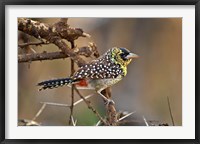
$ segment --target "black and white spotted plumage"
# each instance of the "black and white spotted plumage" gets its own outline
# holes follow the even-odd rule
[[[38,85],[43,87],[39,89],[41,90],[46,89],[50,89],[66,85],[70,86],[71,84],[75,84],[76,86],[81,88],[84,89],[94,89],[99,92],[104,89],[108,87],[113,85],[121,80],[127,73],[127,65],[131,62],[132,58],[136,57],[138,56],[134,54],[127,50],[128,49],[115,47],[110,49],[106,52],[106,53],[97,59],[92,61],[89,63],[81,67],[76,71],[72,77],[68,78],[58,79],[54,80],[50,80],[39,83]]]
[[[84,78],[93,79],[113,79],[120,75],[123,75],[123,70],[120,66],[120,64],[118,64],[111,60],[111,50],[108,51],[108,52],[101,57],[95,60],[94,60],[90,63],[83,66],[76,72],[72,78],[75,79],[80,79]]]
[[[39,91],[42,90],[48,89],[52,89],[57,87],[61,87],[65,85],[71,84],[73,81],[73,79],[71,78],[60,78],[62,79],[57,79],[45,81],[41,82],[36,85],[41,86],[43,87],[39,89]]]

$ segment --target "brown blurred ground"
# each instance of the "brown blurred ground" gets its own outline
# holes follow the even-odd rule
[[[127,19],[123,18],[70,18],[68,22],[73,27],[79,27],[92,36],[91,39],[81,38],[76,41],[76,46],[87,46],[89,41],[94,41],[97,45],[100,52],[102,54],[109,48],[116,46],[121,47],[125,47],[132,51],[140,56],[140,58],[131,63],[128,68],[128,75],[119,83],[112,87],[112,92],[113,98],[116,104],[117,110],[136,111],[138,115],[145,116],[146,119],[151,120],[157,120],[163,123],[169,123],[171,126],[171,121],[167,104],[167,95],[170,99],[175,125],[182,125],[182,18],[131,18]],[[70,88],[66,87],[46,91],[38,92],[36,84],[41,81],[56,78],[68,77],[70,73],[70,62],[69,58],[64,60],[60,60],[36,62],[32,62],[29,67],[28,63],[19,64],[19,68],[18,73],[19,79],[18,97],[19,95],[18,108],[18,115],[20,119],[32,119],[41,106],[40,101],[46,101],[51,102],[66,103],[70,104]],[[60,107],[50,106],[46,108],[37,120],[47,125],[67,125],[68,119],[69,109]],[[80,125],[94,124],[97,120],[91,111],[83,103],[74,108],[75,116],[77,118]],[[92,103],[95,103],[95,107],[102,113],[104,113],[103,101],[100,97],[96,96],[91,99]],[[46,46],[36,48],[36,52],[49,51],[58,51],[57,47],[51,44]],[[50,24],[59,19],[40,19],[39,21],[45,22]],[[94,91],[82,91],[83,95],[88,95]],[[80,97],[76,96],[76,100]],[[92,59],[86,59],[89,61]]]

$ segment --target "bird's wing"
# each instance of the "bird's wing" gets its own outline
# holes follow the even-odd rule
[[[122,73],[122,69],[120,69],[120,66],[114,63],[99,59],[99,60],[92,61],[91,63],[85,65],[79,69],[77,71],[74,75],[73,78],[75,80],[87,78],[92,79],[104,79],[115,78],[120,74]]]

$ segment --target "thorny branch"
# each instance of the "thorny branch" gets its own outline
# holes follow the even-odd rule
[[[18,44],[18,47],[24,48],[24,47],[32,45],[37,46],[44,44],[48,44],[50,43],[46,43],[42,41],[38,42],[32,42],[20,44]]]
[[[73,106],[74,102],[74,86],[72,83],[71,92],[71,100],[70,113],[69,124],[70,126],[73,121],[72,119],[73,117],[73,112],[74,104]],[[75,70],[74,66],[74,62],[71,58],[71,76],[74,74]],[[71,43],[71,49],[74,49],[75,48],[75,44],[74,41],[69,42]]]
[[[75,87],[75,90],[81,98],[81,100],[82,98],[87,105],[89,110],[90,109],[95,113],[93,114],[97,114],[96,115],[104,125],[109,125],[101,116],[96,110],[96,109],[93,108],[90,101],[85,99],[84,96],[82,96],[78,89]]]
[[[65,40],[72,41],[77,39],[80,37],[85,37],[88,35],[84,33],[82,29],[78,28],[72,28],[67,24],[62,21],[60,21],[52,26],[46,25],[48,24],[41,23],[37,21],[34,21],[30,19],[20,18],[18,18],[18,30],[35,37],[36,38],[42,40],[40,39],[44,39],[49,42],[54,44],[66,55],[76,62],[79,67],[85,64],[85,61],[74,53],[73,50],[61,39],[67,39]]]
[[[18,121],[19,126],[20,125],[29,126],[39,126],[40,124],[35,121],[39,116],[43,112],[47,105],[53,106],[57,106],[70,108],[70,105],[66,104],[57,103],[49,102],[40,102],[42,105],[38,112],[36,114],[32,119],[33,120],[22,119]],[[83,101],[83,99],[81,99],[73,103],[74,107],[75,106]],[[94,95],[92,94],[87,96],[83,97],[86,99],[88,99]]]
[[[25,54],[19,54],[18,57],[18,62],[20,63],[27,62],[38,61],[47,60],[62,59],[67,58],[69,57],[62,52],[47,52],[45,51],[41,53]],[[76,55],[81,55],[87,57],[89,57],[93,55],[95,56],[97,54],[96,49],[96,47],[94,43],[90,43],[88,46],[82,47],[78,48],[80,47],[75,48],[73,51]]]
[[[113,126],[117,125],[117,113],[115,107],[113,103],[111,103],[107,106],[106,111],[107,109],[107,117],[109,125],[113,125]],[[102,91],[103,96],[104,94],[107,98],[111,98],[111,88],[108,88]]]
[[[69,41],[69,42],[73,42],[80,37],[90,37],[90,35],[84,32],[82,29],[78,28],[74,28],[70,27],[67,23],[67,19],[62,18],[61,20],[51,26],[40,22],[29,19],[23,18],[18,18],[18,30],[19,30],[36,38],[40,40],[42,45],[44,39],[47,43],[51,43],[56,45],[61,51],[62,52],[58,52],[50,53],[44,52],[39,54],[37,53],[33,54],[19,55],[18,58],[18,62],[26,62],[44,60],[63,58],[69,57],[80,67],[87,63],[78,55],[90,56],[93,54],[96,58],[100,56],[96,48],[96,46],[93,42],[93,46],[86,47],[80,48],[81,49],[75,48],[74,50],[67,45],[63,39],[65,39]],[[92,108],[89,102],[84,99],[84,100],[88,106],[100,119],[104,124],[105,125],[116,125],[117,121],[117,113],[115,108],[113,104],[108,105],[107,109],[108,123],[100,116],[96,110]],[[109,88],[101,92],[108,98],[112,97],[111,96],[111,92]],[[28,44],[23,44],[21,45],[23,48],[23,45],[28,46],[33,44],[30,43]],[[86,50],[90,49],[90,51]],[[79,95],[81,97],[80,92]]]
[[[48,105],[56,106],[65,107],[70,107],[70,105],[66,104],[57,103],[49,102],[40,102],[40,103]],[[74,103],[73,105],[75,106],[85,100],[81,99],[75,102]],[[84,97],[86,100],[93,96],[95,94],[91,94],[89,95]]]

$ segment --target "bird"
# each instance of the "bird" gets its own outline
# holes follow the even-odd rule
[[[95,90],[106,102],[108,105],[110,102],[114,103],[113,101],[106,97],[101,93],[101,91],[107,88],[112,86],[122,80],[127,74],[127,67],[133,59],[138,58],[139,56],[131,52],[127,49],[122,47],[115,47],[111,48],[101,56],[82,66],[70,77],[63,78],[44,81],[41,82],[36,85],[41,86],[40,90],[39,91],[43,90],[56,88],[66,86],[72,87],[72,84],[76,86],[77,89],[88,89]]]

